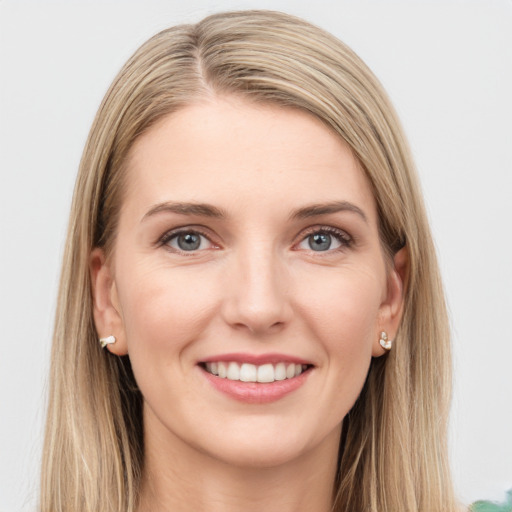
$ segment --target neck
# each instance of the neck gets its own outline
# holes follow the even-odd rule
[[[236,466],[215,458],[188,445],[166,431],[158,435],[145,435],[145,461],[138,512],[187,512],[191,510],[207,510],[211,512],[259,512],[263,509],[267,512],[329,512],[332,508],[333,488],[337,466],[337,448],[339,441],[339,429],[335,430],[317,447],[299,455],[292,460],[269,467],[253,467],[249,464]]]

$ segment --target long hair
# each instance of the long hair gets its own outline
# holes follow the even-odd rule
[[[410,261],[403,318],[391,353],[373,360],[361,394],[343,422],[333,510],[337,512],[453,512],[457,507],[453,495],[447,457],[446,434],[451,388],[450,340],[446,310],[434,248],[414,167],[402,130],[389,100],[374,75],[350,49],[330,34],[298,18],[271,11],[244,11],[213,15],[194,25],[179,26],[157,33],[130,58],[110,87],[97,113],[82,157],[73,200],[64,257],[53,342],[49,404],[43,455],[41,506],[42,512],[135,512],[143,464],[142,398],[132,374],[128,356],[120,358],[100,349],[93,321],[89,257],[93,247],[103,247],[108,256],[114,242],[123,194],[125,157],[136,139],[158,120],[204,97],[231,93],[247,100],[306,111],[324,123],[349,144],[367,176],[377,204],[381,243],[389,255],[406,245]]]

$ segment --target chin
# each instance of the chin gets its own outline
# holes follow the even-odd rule
[[[233,445],[230,450],[226,450],[221,453],[213,454],[217,459],[223,461],[226,465],[240,469],[267,469],[286,466],[288,464],[296,461],[302,457],[307,450],[294,446],[278,446],[274,445],[270,447],[263,447],[259,445],[244,446]]]
[[[335,428],[331,433],[308,432],[300,429],[292,429],[289,423],[285,426],[281,425],[278,429],[260,424],[258,429],[225,429],[223,437],[212,438],[208,446],[203,446],[203,450],[211,457],[233,467],[249,469],[255,469],[274,468],[296,462],[307,457],[309,452],[322,445],[337,448],[339,441],[339,429]]]

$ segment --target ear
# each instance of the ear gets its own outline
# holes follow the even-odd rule
[[[396,253],[393,259],[392,266],[388,273],[387,282],[387,294],[379,309],[378,330],[375,334],[375,339],[372,350],[372,357],[378,357],[387,352],[380,345],[379,341],[382,330],[386,332],[390,341],[395,338],[402,317],[404,305],[404,296],[407,285],[409,269],[409,256],[407,247],[405,246]]]
[[[127,348],[124,324],[119,303],[115,282],[111,266],[107,260],[103,250],[99,248],[95,248],[91,253],[89,261],[90,272],[92,287],[94,321],[99,338],[106,337],[112,335],[116,338],[116,342],[105,347],[112,353],[120,356],[128,353]]]

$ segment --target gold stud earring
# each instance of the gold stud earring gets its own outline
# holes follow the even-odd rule
[[[386,332],[382,331],[380,335],[380,339],[379,342],[382,347],[387,351],[391,350],[392,346],[392,340],[389,340]]]
[[[114,344],[116,342],[116,338],[112,335],[109,336],[104,338],[100,338],[99,340],[101,347],[101,348],[105,348],[106,346],[110,344]]]

